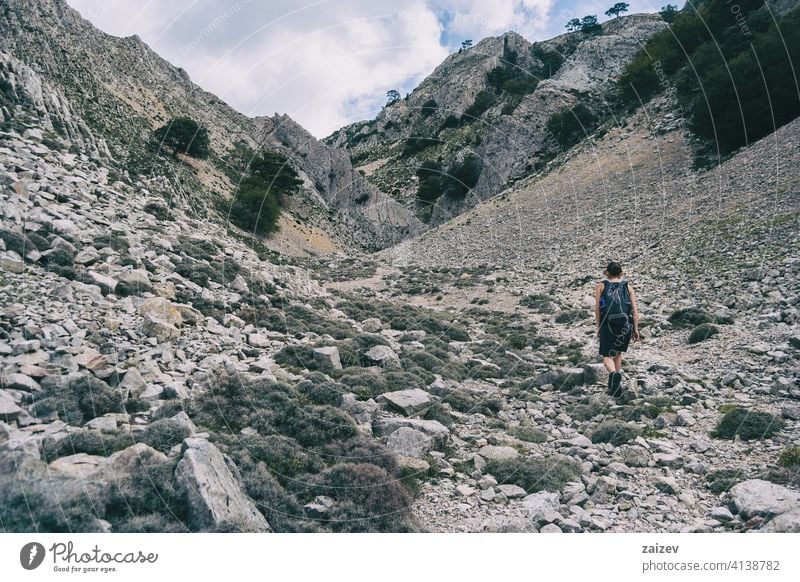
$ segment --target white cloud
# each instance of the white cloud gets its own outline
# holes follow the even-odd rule
[[[373,116],[386,99],[386,90],[410,91],[448,55],[448,37],[475,39],[512,30],[528,36],[544,28],[554,0],[410,0],[402,2],[391,0],[273,0],[267,3],[243,0],[231,3],[220,0],[157,1],[125,0],[68,0],[71,5],[104,31],[120,36],[137,34],[169,61],[187,70],[194,81],[248,115],[287,113],[319,138],[346,124]]]

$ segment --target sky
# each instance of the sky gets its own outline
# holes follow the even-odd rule
[[[128,0],[67,0],[82,16],[107,33],[122,37],[136,34],[169,62],[186,70],[193,81],[248,116],[287,114],[320,139],[342,126],[374,117],[386,101],[386,92],[395,88],[402,96],[411,91],[451,53],[457,51],[464,39],[478,40],[513,30],[531,41],[550,38],[565,31],[564,26],[569,19],[595,13],[600,21],[608,19],[603,13],[617,1],[572,0]],[[629,0],[629,13],[658,11],[667,1]]]

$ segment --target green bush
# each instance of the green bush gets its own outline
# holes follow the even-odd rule
[[[483,163],[480,157],[475,154],[469,154],[460,162],[454,162],[448,169],[446,173],[442,178],[442,184],[443,194],[451,197],[458,198],[464,197],[470,189],[476,185],[482,172]]]
[[[478,118],[495,103],[495,98],[489,91],[481,90],[476,96],[474,101],[464,112],[461,118],[462,121],[471,122]]]
[[[148,425],[143,433],[136,439],[162,452],[168,453],[172,447],[183,442],[183,440],[191,435],[191,431],[188,427],[173,419],[169,418],[163,418],[152,422]]]
[[[547,441],[548,437],[547,433],[541,430],[531,426],[515,426],[508,429],[508,434],[526,442],[539,443],[543,443]]]
[[[31,411],[35,416],[43,416],[52,412],[57,412],[60,419],[69,424],[80,426],[87,421],[107,413],[123,411],[121,394],[111,388],[104,382],[91,376],[82,376],[65,387],[58,385],[44,390],[32,404]]]
[[[442,173],[443,175],[442,164],[438,161],[428,160],[421,163],[416,172],[418,179],[417,199],[424,203],[431,203],[438,199],[442,192]]]
[[[229,209],[229,217],[232,223],[243,229],[262,235],[277,231],[281,204],[284,196],[291,196],[304,184],[294,169],[290,166],[286,157],[277,152],[263,151],[250,161],[248,175],[239,182],[236,195]]]
[[[321,454],[329,465],[335,465],[341,463],[368,463],[378,466],[392,475],[398,475],[399,471],[395,455],[379,442],[366,437],[359,436],[351,439],[332,442],[324,447]]]
[[[593,443],[610,443],[615,446],[619,446],[628,442],[634,439],[641,434],[641,430],[635,426],[624,422],[613,420],[603,422],[594,429],[591,435],[591,439]]]
[[[113,433],[105,433],[95,430],[84,430],[79,432],[71,433],[66,437],[58,440],[46,439],[42,442],[42,456],[44,461],[49,463],[58,458],[80,453],[102,456],[107,456],[134,444],[134,440],[131,435],[117,432]]]
[[[561,455],[554,455],[545,457],[517,457],[512,459],[494,460],[488,460],[485,472],[491,474],[501,483],[515,484],[523,488],[529,493],[541,491],[558,491],[568,482],[576,480],[581,474],[581,466],[571,458]]]
[[[198,158],[204,158],[208,156],[210,149],[208,133],[207,129],[188,117],[174,117],[166,124],[156,129],[153,135],[159,146],[164,145],[170,147],[176,157],[179,152]]]
[[[566,150],[579,142],[590,134],[597,126],[599,121],[595,114],[584,105],[579,103],[573,107],[564,110],[551,116],[546,125],[547,131],[556,142],[561,150]]]
[[[321,374],[315,373],[306,380],[297,385],[297,390],[309,399],[313,404],[338,406],[341,404],[343,393],[348,391],[346,386],[337,382],[331,382],[324,379]]]
[[[741,470],[731,469],[722,469],[711,472],[706,475],[707,486],[714,494],[718,495],[729,490],[733,485],[745,479]]]
[[[794,446],[795,447],[790,447],[781,452],[778,460],[778,464],[783,467],[800,467],[800,447]]]
[[[768,439],[773,436],[783,428],[784,424],[782,420],[769,413],[754,411],[739,407],[735,407],[726,412],[712,433],[712,437],[732,440],[738,434],[742,440]]]
[[[24,258],[26,254],[32,250],[37,250],[36,246],[26,235],[6,229],[0,229],[0,240],[3,240],[5,244],[5,248],[15,252]]]
[[[706,323],[696,326],[691,332],[688,339],[688,344],[693,344],[701,342],[719,333],[719,328],[711,324]]]
[[[323,522],[335,531],[346,532],[401,532],[414,530],[411,518],[412,494],[403,483],[382,468],[370,463],[341,463],[325,471],[315,480],[310,496],[325,495],[335,500],[334,508]]]

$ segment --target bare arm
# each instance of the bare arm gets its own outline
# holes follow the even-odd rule
[[[604,288],[604,284],[601,282],[596,285],[595,294],[595,305],[594,310],[597,330],[599,334],[601,324],[600,301]]]
[[[639,313],[635,293],[632,285],[629,281],[628,285],[628,289],[631,301],[632,312],[633,320],[634,336],[638,337]]]

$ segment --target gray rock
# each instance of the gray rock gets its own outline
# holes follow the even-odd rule
[[[515,448],[507,446],[489,445],[484,445],[478,452],[479,455],[485,459],[490,460],[501,460],[512,459],[518,457],[519,453]]]
[[[389,435],[386,445],[388,449],[396,454],[407,457],[422,458],[430,451],[433,445],[433,438],[417,430],[407,427],[400,427]]]
[[[0,419],[6,422],[16,421],[24,410],[18,406],[11,396],[4,390],[0,390]]]
[[[655,487],[660,491],[671,495],[675,495],[679,494],[681,490],[675,479],[671,477],[661,476],[656,476],[654,483]]]
[[[326,347],[321,347],[313,349],[314,356],[323,366],[331,368],[335,370],[341,370],[342,368],[339,351],[337,347],[333,346]]]
[[[142,327],[142,331],[146,336],[155,338],[160,343],[170,341],[179,338],[181,334],[181,330],[165,320],[151,314],[143,315]]]
[[[387,402],[390,406],[407,416],[412,416],[420,414],[428,410],[433,403],[431,395],[422,389],[411,389],[385,393],[380,396],[377,400]]]
[[[304,511],[309,518],[315,519],[324,518],[335,505],[335,501],[329,497],[325,496],[316,496],[313,501],[304,506]]]
[[[383,325],[379,318],[368,318],[361,322],[362,329],[367,333],[376,333],[383,329]]]
[[[521,487],[517,485],[511,484],[502,484],[504,485],[499,485],[495,488],[502,493],[509,499],[523,498],[527,495],[527,491]]]
[[[401,418],[383,418],[374,422],[372,426],[373,431],[376,436],[385,436],[389,435],[400,427],[409,427],[420,431],[430,436],[434,439],[435,448],[440,450],[444,447],[448,440],[450,433],[449,429],[437,421],[432,420]]]
[[[609,374],[608,370],[603,363],[595,363],[591,364],[584,365],[584,381],[586,385],[595,384],[607,386]]]
[[[114,278],[88,269],[87,273],[92,282],[96,285],[100,287],[102,293],[106,294],[114,292],[119,282]]]
[[[800,533],[800,506],[783,513],[775,517],[771,520],[758,531],[780,533]]]
[[[5,376],[2,383],[5,389],[18,390],[26,392],[38,392],[42,389],[39,383],[29,376],[19,373],[13,373]]]
[[[400,361],[398,356],[390,347],[383,345],[375,345],[364,353],[365,357],[374,364],[384,366],[399,365]]]
[[[254,532],[266,532],[271,530],[265,518],[257,509],[254,503],[244,493],[218,448],[207,440],[195,437],[191,437],[184,440],[182,447],[182,457],[175,469],[176,483],[186,491],[189,510],[189,525],[193,531],[213,531],[221,526],[232,527],[239,531]]]
[[[539,513],[544,513],[550,511],[556,511],[559,506],[559,494],[555,492],[540,491],[529,495],[524,498],[521,503],[522,507],[531,517]]]
[[[138,398],[145,389],[147,385],[138,369],[134,367],[127,370],[123,379],[118,386],[118,388],[122,393],[124,399],[133,398]]]
[[[756,516],[768,517],[778,515],[796,509],[800,506],[800,493],[770,482],[758,479],[752,479],[734,485],[730,490],[729,495],[737,511],[745,518]]]
[[[711,518],[721,522],[727,522],[733,520],[734,516],[728,508],[724,506],[720,506],[713,509],[710,514]]]
[[[561,529],[558,525],[551,523],[544,526],[540,529],[540,533],[563,533],[562,529]]]

